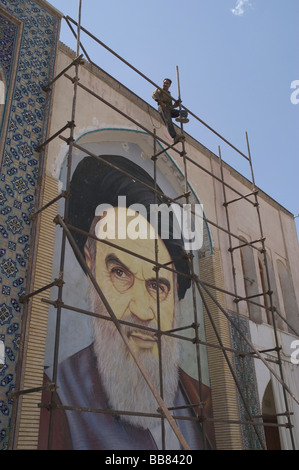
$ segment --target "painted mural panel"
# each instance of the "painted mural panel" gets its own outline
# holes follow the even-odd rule
[[[206,351],[204,347],[199,348],[193,343],[194,301],[191,287],[189,262],[186,258],[184,233],[177,231],[177,215],[171,211],[165,212],[158,210],[167,207],[167,196],[174,199],[176,192],[160,169],[154,179],[154,164],[137,142],[135,134],[135,141],[104,141],[85,144],[88,154],[75,151],[66,219],[69,223],[63,271],[62,310],[50,307],[45,370],[45,383],[55,382],[58,387],[57,392],[44,392],[43,405],[54,399],[58,407],[52,412],[42,405],[39,448],[66,449],[126,450],[135,449],[182,449],[181,434],[190,449],[214,448],[214,432],[210,421],[205,421],[205,430],[198,419],[203,410],[205,417],[212,418],[212,411]],[[158,412],[159,406],[148,381],[161,396],[175,418],[175,430]],[[61,268],[61,244],[63,229],[57,228],[57,244],[53,274],[56,278]],[[200,299],[197,298],[196,313],[202,326],[203,320]],[[61,182],[65,182],[67,167],[64,163],[61,173]],[[166,333],[183,326],[187,328],[177,334]],[[200,328],[200,335],[204,340],[204,329]],[[157,208],[158,218],[152,217]],[[57,288],[50,297],[57,295]]]

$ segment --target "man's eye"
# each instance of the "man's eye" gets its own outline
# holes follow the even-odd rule
[[[156,281],[152,281],[154,282],[151,282],[151,288],[155,290],[160,290],[161,292],[165,292],[165,286],[163,286],[163,285],[156,282]]]
[[[108,268],[109,272],[111,281],[114,286],[118,292],[122,293],[127,291],[127,290],[131,288],[134,282],[134,278],[131,274],[121,267],[117,266],[116,266]]]
[[[114,268],[111,270],[111,274],[112,273],[119,277],[120,278],[124,278],[126,275],[124,271],[120,268]]]
[[[161,300],[165,300],[167,298],[169,291],[169,289],[167,285],[161,282],[153,281],[148,281],[147,286],[149,292],[153,297],[157,297],[158,294],[159,296],[160,301]]]

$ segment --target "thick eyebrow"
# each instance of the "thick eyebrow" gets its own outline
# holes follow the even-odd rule
[[[123,269],[130,273],[130,274],[134,275],[134,273],[132,273],[131,269],[126,266],[115,254],[108,254],[105,259],[106,266],[108,267],[109,262],[110,263],[114,263],[118,265]],[[162,277],[158,277],[158,282],[163,284],[167,287],[169,291],[171,290],[171,286],[169,281],[168,280],[168,279]],[[152,278],[148,279],[147,278],[146,282],[157,282],[156,276]]]
[[[145,281],[148,282],[158,282],[158,284],[163,284],[167,287],[169,291],[171,290],[171,286],[169,280],[165,278],[159,277],[158,278],[154,277],[155,278],[151,278]]]
[[[105,261],[107,268],[109,263],[113,263],[117,264],[122,268],[128,272],[132,274],[133,274],[131,270],[121,261],[120,260],[115,254],[110,254],[106,256]]]

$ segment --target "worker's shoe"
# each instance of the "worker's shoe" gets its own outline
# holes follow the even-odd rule
[[[186,117],[178,117],[174,120],[177,122],[182,123],[188,123],[189,121],[190,120]]]

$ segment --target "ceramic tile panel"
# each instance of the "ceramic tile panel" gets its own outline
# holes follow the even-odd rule
[[[29,275],[28,265],[32,225],[30,217],[36,203],[38,177],[43,171],[43,153],[37,153],[37,146],[45,140],[49,111],[49,95],[43,91],[43,86],[52,79],[54,72],[54,64],[60,19],[40,1],[0,0],[0,70],[1,80],[4,84],[5,97],[0,116],[2,151],[0,159],[1,168],[0,177],[0,339],[5,345],[5,364],[0,369],[0,449],[5,449],[10,424],[12,403],[7,394],[15,387],[17,365],[19,357],[19,346],[23,308],[18,298],[24,292]]]

